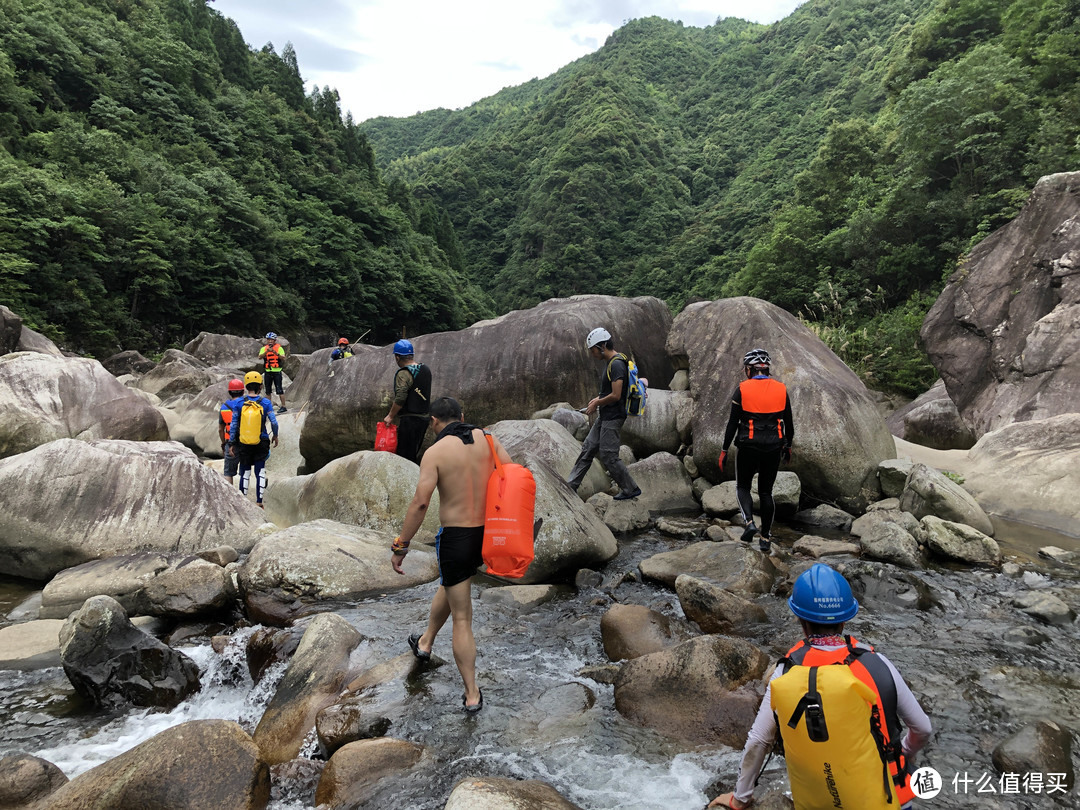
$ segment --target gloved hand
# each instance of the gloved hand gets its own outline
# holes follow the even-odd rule
[[[790,463],[792,455],[792,450],[790,446],[784,446],[781,451],[781,461],[786,464],[786,463]]]
[[[718,465],[721,472],[723,472],[727,451],[721,451],[719,456]]]

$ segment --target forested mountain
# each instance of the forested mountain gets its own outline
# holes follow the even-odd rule
[[[433,200],[449,213],[472,279],[492,295],[500,311],[578,292],[659,295],[676,308],[690,298],[752,293],[799,313],[870,383],[912,393],[922,390],[934,375],[915,343],[921,318],[965,249],[1013,216],[1033,184],[1043,174],[1080,168],[1080,0],[808,0],[786,19],[767,27],[727,18],[704,30],[654,18],[633,21],[615,32],[602,49],[547,78],[506,90],[462,111],[437,110],[406,119],[374,119],[362,125],[392,186],[421,202]]]
[[[0,301],[69,349],[106,356],[122,348],[157,350],[184,342],[202,329],[258,334],[269,329],[294,334],[305,327],[382,340],[407,332],[459,328],[492,313],[490,299],[466,282],[448,218],[431,207],[391,200],[375,169],[371,145],[350,118],[342,120],[337,92],[326,87],[306,96],[294,50],[248,49],[236,25],[201,0],[0,0]]]

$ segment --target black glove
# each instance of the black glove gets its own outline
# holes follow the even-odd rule
[[[781,459],[783,463],[790,463],[792,455],[792,451],[790,446],[786,446],[781,449]]]

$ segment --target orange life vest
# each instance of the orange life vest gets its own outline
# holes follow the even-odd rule
[[[901,747],[902,729],[897,712],[897,690],[890,669],[875,653],[872,647],[857,647],[858,641],[853,636],[844,636],[848,646],[834,650],[825,650],[813,647],[804,639],[791,648],[785,657],[793,663],[805,666],[818,666],[834,664],[846,664],[855,676],[874,691],[883,714],[881,725],[887,764],[900,804],[905,804],[914,798],[914,793],[910,786],[910,774],[907,770],[907,763]]]
[[[752,378],[740,383],[739,388],[743,418],[740,422],[737,445],[745,443],[778,446],[784,443],[784,414],[787,407],[787,390],[784,384],[770,377],[764,378]]]
[[[260,354],[263,358],[265,371],[279,371],[281,368],[281,348],[280,344],[275,344],[269,347],[265,346],[260,350]]]

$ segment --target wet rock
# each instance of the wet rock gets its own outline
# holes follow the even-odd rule
[[[611,685],[614,683],[621,668],[619,664],[612,663],[610,664],[605,664],[586,666],[577,671],[577,676],[583,678],[589,679],[602,684]]]
[[[631,448],[638,457],[644,458],[660,452],[676,454],[682,442],[679,433],[677,421],[677,411],[682,394],[658,388],[650,388],[645,413],[640,416],[627,417],[620,434],[623,443]]]
[[[795,473],[788,471],[780,471],[777,476],[773,494],[777,517],[791,517],[796,514],[801,496],[801,482]],[[702,507],[707,514],[727,518],[739,513],[739,508],[734,481],[724,481],[703,494],[701,500]],[[756,514],[760,509],[760,501],[756,476],[751,489],[752,507]]]
[[[138,808],[168,808],[172,810],[252,810],[266,807],[270,798],[270,774],[251,739],[236,722],[222,720],[194,720],[172,727],[124,753],[71,780],[48,797],[48,810],[85,810],[89,808],[109,808],[113,810],[134,810]]]
[[[1012,604],[1023,612],[1047,624],[1063,626],[1071,624],[1075,618],[1075,614],[1064,601],[1052,594],[1044,591],[1029,591],[1012,598]]]
[[[657,519],[656,529],[667,536],[689,540],[702,538],[705,533],[706,526],[700,519],[680,518],[667,516]]]
[[[675,588],[683,611],[688,619],[696,623],[705,634],[748,635],[752,625],[767,622],[767,615],[761,607],[705,580],[684,574],[675,579]]]
[[[638,566],[644,578],[658,581],[670,588],[674,588],[676,579],[680,574],[687,573],[715,583],[720,587],[738,593],[758,594],[769,592],[776,577],[776,570],[769,558],[747,544],[703,541],[673,551],[660,553],[644,560]]]
[[[165,421],[149,402],[120,383],[98,361],[82,358],[56,357],[40,353],[18,352],[0,356],[0,458],[17,455],[60,439],[121,439],[135,441],[159,441],[168,439]]]
[[[316,718],[316,731],[321,755],[327,760],[344,745],[361,740],[384,737],[392,725],[391,718],[371,713],[360,700],[347,700],[321,709]]]
[[[695,461],[705,477],[720,480],[717,462],[724,436],[732,392],[744,378],[740,361],[748,346],[763,345],[773,354],[772,374],[788,386],[789,396],[799,410],[792,471],[798,474],[805,492],[820,500],[834,503],[850,511],[860,511],[880,494],[876,469],[882,459],[895,457],[895,445],[871,395],[857,376],[811,332],[793,316],[772,304],[753,298],[740,297],[688,305],[673,321],[667,344],[668,353],[677,365],[690,370],[694,389],[693,441]]]
[[[897,607],[907,609],[928,610],[938,604],[938,598],[934,590],[917,575],[865,560],[858,560],[835,566],[849,581],[854,594],[861,604],[879,603],[886,609]],[[802,571],[793,567],[789,577],[790,581]]]
[[[692,492],[692,482],[680,459],[668,452],[657,452],[638,462],[629,465],[628,469],[642,491],[642,495],[636,499],[649,510],[659,512],[697,511],[698,506]]]
[[[58,619],[40,619],[0,627],[0,669],[33,670],[59,666],[61,662],[60,658],[58,634],[64,623]],[[0,801],[0,807],[5,806]]]
[[[581,808],[562,797],[549,783],[537,780],[519,780],[501,777],[487,776],[466,778],[456,783],[443,810],[493,810],[497,808],[521,808],[525,810],[581,810]]]
[[[238,552],[230,546],[220,546],[215,548],[198,551],[195,556],[212,563],[224,567],[239,559]]]
[[[796,522],[810,526],[835,529],[847,532],[850,528],[855,517],[843,510],[828,504],[820,504],[812,508],[798,512],[793,516]]]
[[[484,589],[480,596],[481,602],[488,605],[526,609],[536,607],[560,596],[571,593],[571,589],[564,586],[554,585],[518,585],[514,586],[491,587]]]
[[[1044,775],[1044,787],[1048,779],[1048,774],[1062,774],[1061,782],[1071,791],[1075,783],[1075,776],[1071,758],[1072,735],[1068,729],[1049,719],[1042,719],[1025,726],[996,746],[992,754],[992,763],[999,773],[1013,773],[1017,774],[1040,773]]]
[[[438,575],[436,555],[420,546],[412,549],[403,562],[405,576],[397,575],[389,565],[389,548],[392,537],[375,531],[325,520],[316,520],[273,533],[259,539],[239,570],[240,591],[249,616],[264,623],[283,624],[328,600],[349,601],[410,587],[435,579]]]
[[[995,566],[1001,562],[1001,552],[997,543],[991,538],[974,528],[928,515],[922,519],[918,539],[935,553],[943,557],[974,565],[984,565]]]
[[[849,555],[858,556],[861,551],[861,546],[855,543],[838,540],[832,540],[812,535],[805,535],[795,542],[792,550],[796,553],[803,554],[817,559],[824,556],[835,555]]]
[[[48,761],[29,754],[16,754],[0,758],[0,808],[14,809],[24,807],[44,799],[68,782],[68,778],[59,767]]]
[[[324,768],[316,790],[315,804],[328,810],[345,810],[363,805],[380,780],[408,770],[421,760],[423,748],[409,741],[386,738],[379,738],[349,743],[337,750]]]
[[[871,531],[860,538],[862,553],[867,558],[889,562],[902,567],[912,569],[922,567],[922,561],[918,543],[914,537],[901,526],[890,521],[885,521],[875,526]]]
[[[963,420],[955,404],[950,397],[943,381],[939,379],[931,388],[907,405],[892,413],[886,421],[892,434],[909,442],[940,450],[969,449],[977,439],[975,433]]]
[[[171,708],[200,688],[198,667],[189,657],[174,650],[132,625],[116,600],[106,596],[97,596],[90,599],[66,621],[59,634],[61,658],[65,673],[78,693],[96,705],[133,704],[139,706]]]
[[[597,493],[587,500],[588,505],[592,507],[603,522],[613,533],[625,533],[647,527],[651,520],[649,508],[641,498],[619,501],[615,501],[613,496],[606,493]]]
[[[596,696],[592,689],[584,684],[571,682],[557,685],[544,691],[537,699],[526,706],[520,707],[511,722],[505,739],[512,747],[533,744],[544,739],[560,739],[567,733],[568,727],[580,726],[582,717],[596,704]]]
[[[936,470],[923,464],[915,464],[909,474],[901,500],[901,509],[911,513],[919,519],[928,515],[971,526],[991,537],[994,533],[994,528],[989,518],[973,497],[964,489]]]
[[[877,472],[882,494],[889,498],[895,498],[899,499],[903,492],[908,477],[914,464],[910,459],[886,459],[879,463]]]
[[[245,648],[245,657],[249,674],[254,684],[258,684],[271,666],[286,661],[294,654],[307,627],[307,623],[298,623],[288,628],[282,629],[267,627],[257,628],[248,638]]]
[[[691,635],[686,627],[673,621],[666,616],[641,605],[615,604],[602,617],[600,627],[603,646],[606,655],[613,661],[629,660],[658,651],[682,642]]]
[[[730,517],[739,512],[739,506],[736,494],[735,481],[726,481],[711,487],[701,495],[701,505],[706,514],[725,518]],[[759,503],[755,503],[753,508],[759,508]]]
[[[695,638],[671,648],[634,659],[623,665],[614,687],[615,707],[624,717],[655,729],[663,734],[692,742],[712,744],[719,743],[736,748],[743,745],[757,710],[760,696],[750,688],[739,688],[763,675],[769,661],[766,654],[748,641],[713,635]]]
[[[877,527],[886,522],[890,522],[899,526],[912,535],[919,530],[920,523],[911,513],[899,510],[885,509],[875,509],[868,512],[855,520],[850,529],[850,533],[856,537],[862,537],[871,534]]]
[[[243,552],[250,548],[248,536],[263,522],[263,511],[248,502],[186,449],[175,443],[62,439],[0,462],[0,490],[8,493],[0,518],[0,572],[37,580],[49,579],[61,570],[92,560],[118,556],[138,550],[185,553],[230,542]]]
[[[335,701],[345,683],[350,654],[360,641],[360,634],[346,621],[335,614],[324,613],[317,616],[310,623],[276,691],[252,735],[264,761],[271,765],[287,761],[296,757],[308,732],[313,728],[319,710]]]
[[[575,587],[579,590],[584,590],[598,588],[603,584],[603,575],[596,571],[589,569],[581,569],[576,573],[574,581]]]

